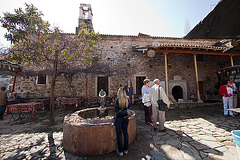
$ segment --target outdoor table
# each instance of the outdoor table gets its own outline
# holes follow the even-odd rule
[[[45,107],[50,105],[50,99],[37,99],[37,102],[39,102],[43,104],[44,108],[45,108]]]
[[[43,111],[44,107],[42,103],[29,102],[31,103],[20,103],[16,104],[8,105],[5,112],[8,114],[11,114],[12,118],[12,119],[17,120],[20,119],[27,118],[25,114],[23,113],[31,113],[33,119],[35,114],[38,109],[42,109]],[[16,119],[14,119],[14,118],[13,114],[16,113],[18,114],[18,118]],[[9,122],[11,120],[10,118]]]
[[[57,99],[58,103],[58,107],[59,106],[62,104],[64,104],[66,107],[66,105],[75,104],[75,107],[79,107],[78,106],[81,102],[81,98],[68,98],[62,97]]]
[[[27,100],[27,102],[31,102],[42,103],[44,108],[47,106],[49,106],[50,100],[48,99],[31,99]]]

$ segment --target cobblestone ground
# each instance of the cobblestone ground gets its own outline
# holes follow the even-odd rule
[[[48,125],[48,112],[44,111],[38,111],[35,119],[30,122],[19,122],[9,121],[10,115],[6,116],[4,120],[0,121],[0,159],[72,159],[70,160],[85,159],[109,160],[116,159],[150,159],[159,160],[171,159],[176,160],[205,159],[203,160],[217,159],[236,160],[238,159],[238,155],[236,147],[231,135],[231,130],[239,129],[239,116],[231,117],[226,117],[222,116],[222,106],[213,106],[183,109],[169,110],[166,114],[166,121],[165,126],[168,130],[165,132],[157,132],[152,130],[151,126],[145,125],[143,109],[140,106],[136,105],[131,108],[136,112],[137,120],[137,135],[135,141],[129,145],[129,153],[121,157],[118,156],[113,152],[103,155],[98,156],[78,157],[65,152],[62,146],[62,139],[63,135],[62,130],[62,124],[64,116],[69,113],[74,112],[74,110],[70,109],[65,110],[61,109],[57,109],[55,118],[57,123],[54,125]]]

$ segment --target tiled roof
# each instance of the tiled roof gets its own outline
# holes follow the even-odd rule
[[[191,44],[182,44],[166,43],[162,43],[164,44],[153,45],[150,47],[169,47],[174,48],[172,47],[181,48],[189,48],[193,49],[194,48],[200,49],[204,49],[219,50],[224,50],[228,48],[229,47],[224,46],[226,47],[221,47],[209,45],[205,45]]]
[[[147,36],[143,36],[125,35],[110,35],[102,34],[101,37],[104,38],[115,38],[113,37],[120,38],[134,38],[150,43],[147,45],[151,46],[166,47],[180,47],[197,48],[202,47],[200,48],[213,49],[222,50],[232,47],[227,44],[230,42],[230,39],[186,39],[174,37],[163,37]],[[152,43],[151,41],[152,39]]]
[[[135,38],[139,37],[143,38],[147,38],[160,39],[158,38],[165,39],[182,39],[184,38],[176,37],[168,37],[154,36],[145,36],[131,35],[117,35],[105,34],[101,34],[101,36],[106,37],[137,37]]]
[[[229,45],[230,39],[187,39],[176,37],[164,37],[150,36],[146,36],[126,35],[115,35],[101,34],[102,39],[120,38],[132,38],[137,39],[141,41],[149,43],[147,46],[138,46],[141,47],[168,47],[175,48],[173,47],[180,48],[187,48],[194,49],[194,48],[198,49],[202,49],[217,50],[222,51],[232,47]],[[70,33],[69,33],[66,35],[74,35]]]

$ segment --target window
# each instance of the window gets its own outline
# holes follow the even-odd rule
[[[84,6],[83,9],[84,11],[88,11],[90,9],[86,6]]]
[[[46,84],[46,75],[38,75],[37,78],[37,84]]]
[[[88,17],[89,13],[87,11],[84,15],[84,19],[87,19],[89,16]]]

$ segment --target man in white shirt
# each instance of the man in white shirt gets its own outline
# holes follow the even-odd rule
[[[165,92],[161,86],[160,88],[160,80],[158,79],[156,79],[152,82],[154,82],[154,86],[151,87],[149,93],[150,100],[152,105],[153,119],[153,123],[154,131],[157,131],[157,122],[159,122],[159,132],[164,131],[165,131],[164,125],[165,121],[165,111],[162,111],[158,110],[158,106],[157,101],[160,97],[160,100],[164,100],[162,101],[167,104],[168,108],[170,104],[170,102]],[[160,95],[159,97],[159,93],[160,91]]]
[[[229,79],[229,86],[231,86],[233,90],[233,94],[234,92],[233,97],[233,108],[237,108],[237,96],[238,92],[235,82],[234,84],[234,80],[233,76],[230,76]]]

